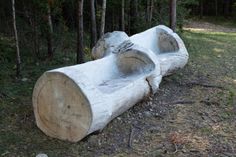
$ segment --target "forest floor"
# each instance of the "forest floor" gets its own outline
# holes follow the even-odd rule
[[[71,143],[50,138],[43,134],[36,126],[32,109],[31,96],[33,87],[36,80],[45,70],[67,65],[69,61],[62,64],[51,64],[50,66],[46,63],[32,63],[23,67],[23,79],[16,81],[13,72],[14,67],[11,65],[1,64],[0,74],[0,156],[8,157],[23,156],[34,156],[39,153],[44,153],[51,157],[102,156],[192,156],[236,156],[236,45],[236,31],[224,31],[230,29],[224,26],[219,26],[215,24],[207,23],[207,29],[200,23],[193,22],[185,27],[189,28],[180,34],[183,39],[190,54],[190,58],[186,67],[175,74],[164,78],[162,82],[158,93],[139,103],[107,125],[101,133],[91,135],[77,143]],[[194,26],[198,26],[196,30]]]

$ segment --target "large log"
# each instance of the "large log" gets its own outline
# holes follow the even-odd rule
[[[103,129],[110,121],[127,110],[145,97],[156,92],[163,76],[170,74],[175,70],[183,67],[187,62],[188,58],[188,54],[183,42],[178,35],[168,28],[164,26],[157,26],[139,34],[129,37],[123,32],[117,32],[106,34],[97,43],[93,50],[93,56],[100,59],[83,64],[61,68],[45,72],[39,79],[36,84],[33,93],[33,103],[37,126],[47,135],[56,138],[76,142],[80,140],[92,132]]]

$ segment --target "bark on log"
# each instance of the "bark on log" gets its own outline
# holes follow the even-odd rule
[[[103,129],[110,121],[127,110],[148,95],[157,91],[162,77],[185,65],[188,59],[188,53],[182,41],[177,34],[173,33],[170,29],[164,26],[157,26],[139,34],[129,37],[124,36],[123,32],[116,32],[105,35],[99,40],[94,49],[93,53],[95,57],[102,58],[87,63],[53,70],[45,72],[36,83],[33,94],[33,103],[37,126],[46,134],[52,137],[75,142],[79,141],[87,135],[95,131]],[[118,39],[123,43],[117,44],[113,38],[118,36],[122,38]],[[108,49],[105,55],[101,55]],[[110,46],[113,48],[108,48]]]

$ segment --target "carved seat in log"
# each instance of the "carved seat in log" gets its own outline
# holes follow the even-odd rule
[[[168,28],[162,25],[150,29],[144,32],[129,37],[123,32],[114,32],[105,34],[97,43],[92,52],[93,56],[96,60],[88,62],[83,64],[61,68],[45,72],[39,79],[36,84],[33,93],[33,107],[37,125],[43,132],[49,136],[60,139],[75,142],[79,141],[87,135],[95,131],[103,129],[111,120],[124,112],[148,95],[153,94],[158,90],[162,77],[171,73],[175,70],[183,67],[188,62],[188,54],[183,42],[178,35]]]

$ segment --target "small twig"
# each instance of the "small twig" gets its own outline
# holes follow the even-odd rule
[[[174,144],[175,148],[175,151],[171,154],[174,154],[178,152],[178,148],[176,144]]]
[[[177,153],[178,152],[178,148],[176,144],[174,142],[175,150],[174,152],[168,152],[166,153],[172,155]]]
[[[133,136],[134,130],[132,126],[130,130],[129,143],[128,144],[129,148],[133,148],[132,147]]]
[[[226,90],[224,87],[216,85],[202,83],[196,82],[189,82],[182,84],[180,82],[180,85],[191,86],[199,86],[207,88],[216,88],[224,90]]]
[[[1,95],[5,97],[7,97],[14,100],[16,99],[12,97],[6,94],[7,93],[0,92],[0,96]]]
[[[187,100],[178,100],[180,101],[176,101],[167,103],[163,103],[163,105],[170,105],[183,104],[191,104],[195,103],[195,101]]]
[[[133,139],[135,135],[134,136],[135,132],[135,129],[142,129],[140,127],[136,126],[131,126],[130,131],[129,139],[128,143],[128,147],[132,149],[132,151],[133,151],[138,154],[141,155],[143,155],[147,153],[148,152],[142,149],[135,148],[133,145]]]

